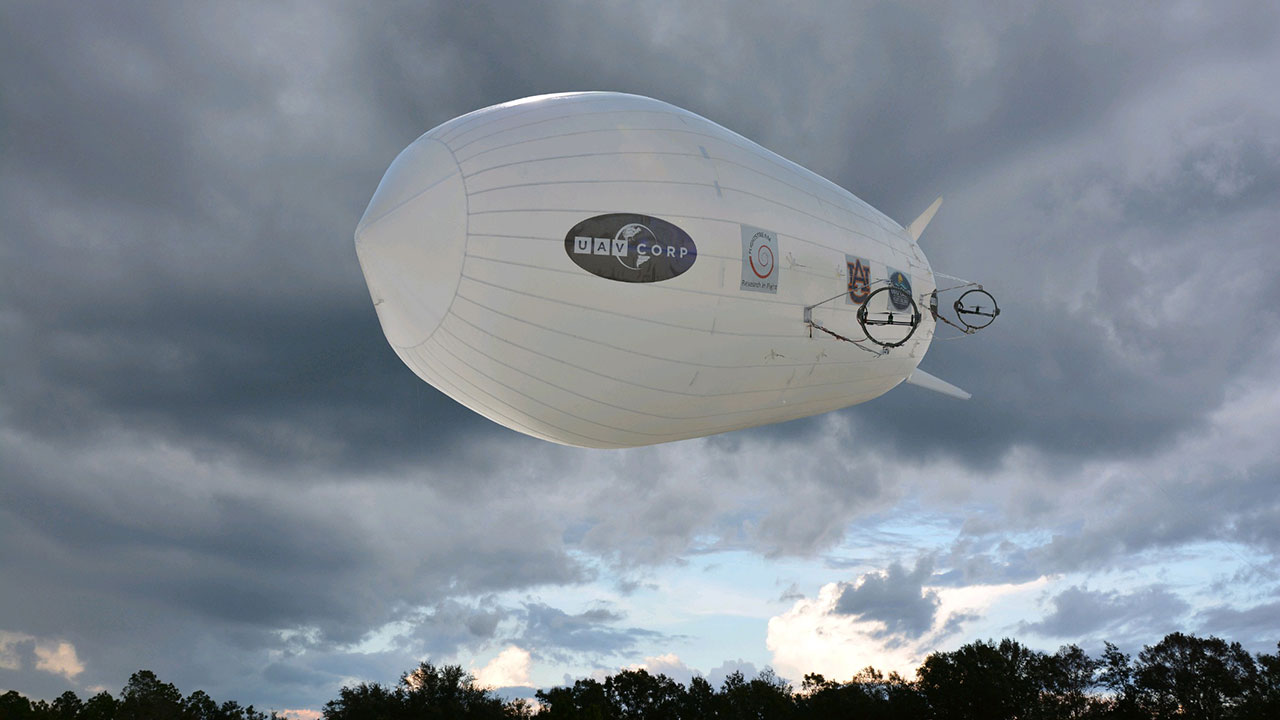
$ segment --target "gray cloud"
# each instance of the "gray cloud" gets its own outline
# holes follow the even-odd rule
[[[617,655],[633,647],[638,640],[663,637],[658,633],[637,627],[625,628],[614,627],[617,623],[625,618],[622,614],[604,607],[598,607],[574,614],[537,602],[524,603],[524,628],[517,642],[544,657],[563,658],[569,652],[586,654],[595,657]]]
[[[1266,652],[1275,653],[1280,642],[1275,637],[1275,630],[1280,622],[1280,601],[1272,600],[1241,609],[1224,605],[1213,607],[1197,613],[1196,618],[1200,625],[1200,634],[1222,637],[1237,638],[1245,647],[1254,652]]]
[[[273,488],[252,488],[259,476],[226,471],[209,478],[209,468],[172,449],[104,451],[70,463],[6,441],[1,454],[0,539],[10,551],[0,558],[0,575],[24,579],[0,592],[0,615],[23,624],[4,628],[72,641],[87,668],[80,683],[113,687],[139,667],[153,668],[181,687],[200,686],[217,696],[256,682],[284,696],[288,689],[256,673],[314,672],[326,685],[297,687],[299,701],[313,702],[318,692],[330,693],[360,666],[376,667],[394,677],[420,652],[451,652],[463,645],[475,646],[493,637],[493,608],[458,609],[447,597],[579,581],[585,573],[565,552],[555,528],[528,514],[516,491],[507,509],[448,497],[426,487],[391,485],[307,487],[295,479]],[[421,624],[422,638],[380,661],[350,656],[345,668],[324,669],[322,663],[383,625],[399,621]],[[490,520],[509,533],[496,539],[484,529]],[[447,620],[457,618],[466,629],[461,635]],[[227,657],[236,657],[235,673],[227,672]],[[436,607],[424,617],[417,605]]]
[[[857,583],[843,583],[834,609],[836,613],[850,615],[860,620],[882,622],[885,628],[874,635],[883,638],[898,636],[908,639],[916,639],[930,631],[940,602],[936,591],[925,591],[923,585],[932,578],[933,564],[929,558],[918,560],[913,570],[908,570],[898,563],[891,564],[885,572],[864,574]]]
[[[1274,472],[1227,472],[1201,474],[1201,468],[1178,468],[1159,480],[1139,469],[1099,484],[1091,492],[1094,512],[1082,513],[1077,531],[1056,534],[1051,540],[1028,551],[1036,565],[1061,571],[1076,570],[1107,558],[1153,550],[1165,550],[1196,541],[1221,541],[1251,545],[1274,554],[1280,531],[1263,520],[1276,513],[1276,504],[1266,488],[1272,487]]]
[[[1115,639],[1118,631],[1126,637],[1157,637],[1178,628],[1178,618],[1186,614],[1190,608],[1189,604],[1165,587],[1152,586],[1129,593],[1094,591],[1078,586],[1073,586],[1051,598],[1054,611],[1038,622],[1021,624],[1019,630],[1052,637],[1077,638],[1101,632],[1110,632],[1106,639]]]
[[[14,318],[7,346],[21,348],[5,361],[21,380],[3,388],[8,415],[26,430],[64,437],[121,426],[232,454],[270,460],[362,463],[452,447],[449,437],[486,427],[413,378],[389,352],[372,317],[351,248],[350,227],[380,170],[368,167],[365,178],[354,177],[364,159],[342,136],[370,136],[358,97],[335,102],[351,88],[311,83],[307,68],[276,59],[308,42],[304,36],[273,36],[266,56],[245,56],[238,41],[257,42],[243,17],[195,6],[158,6],[155,13],[135,8],[48,8],[54,16],[22,17],[35,9],[14,8],[6,27],[28,29],[6,46],[20,58],[6,64],[5,79],[8,141],[3,186],[16,257],[5,265],[2,306]],[[324,103],[330,126],[279,111],[281,93]],[[326,34],[338,19],[321,10],[297,17],[299,34]],[[192,24],[205,28],[199,39],[185,37]],[[317,163],[317,146],[329,146],[326,163]],[[333,180],[317,189],[317,172]]]
[[[726,660],[720,665],[710,670],[707,677],[709,683],[714,688],[718,690],[722,688],[725,680],[728,676],[736,672],[740,673],[748,681],[754,679],[759,673],[756,666],[752,663],[739,658],[735,660]]]
[[[950,569],[936,574],[930,581],[930,585],[958,587],[974,584],[1018,584],[1036,579],[1044,573],[1044,569],[1033,561],[1026,549],[1015,543],[1003,538],[1003,534],[999,528],[984,528],[985,532],[967,524],[946,555],[945,563]]]
[[[420,654],[424,653],[432,657],[453,656],[460,647],[477,644],[494,638],[500,623],[513,616],[512,609],[498,605],[491,596],[473,604],[451,599],[442,600],[429,609],[425,609],[405,620],[413,625],[410,636],[402,639],[406,641],[409,648]]]

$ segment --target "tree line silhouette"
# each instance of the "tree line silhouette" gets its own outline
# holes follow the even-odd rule
[[[912,679],[868,667],[844,683],[809,673],[797,689],[767,669],[751,680],[735,671],[716,689],[703,677],[694,677],[688,685],[639,669],[536,692],[536,704],[524,700],[504,701],[457,666],[420,665],[391,686],[368,682],[345,687],[322,709],[325,720],[541,719],[546,720],[635,720],[864,718],[869,720],[954,719],[1137,719],[1274,720],[1280,717],[1280,653],[1251,655],[1239,644],[1175,632],[1132,658],[1108,642],[1100,658],[1091,657],[1077,646],[1068,644],[1052,654],[1035,651],[1011,639],[972,642],[954,651],[929,654]],[[117,700],[104,691],[83,702],[70,690],[51,702],[31,701],[12,690],[0,696],[0,720],[280,720],[276,713],[267,714],[231,701],[219,704],[200,690],[184,698],[176,688],[144,670],[133,675]]]

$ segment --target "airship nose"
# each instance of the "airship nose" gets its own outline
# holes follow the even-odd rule
[[[427,340],[442,321],[451,304],[458,285],[466,247],[466,192],[461,172],[450,149],[438,140],[422,137],[405,149],[389,166],[355,231],[356,251],[384,333],[394,347],[413,347]]]

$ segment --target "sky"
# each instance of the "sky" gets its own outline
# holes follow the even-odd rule
[[[346,683],[391,682],[421,661],[462,665],[490,687],[547,687],[638,666],[682,680],[772,669],[797,684],[808,671],[843,680],[867,665],[909,673],[931,652],[1005,636],[1046,652],[1072,642],[1097,655],[1106,640],[1133,654],[1174,630],[1228,638],[1260,653],[1280,642],[1280,248],[1280,7],[1275,3],[852,2],[85,3],[0,1],[0,687],[36,697],[119,689],[143,667],[188,692],[311,716]],[[905,225],[941,194],[947,199],[921,242],[935,270],[980,281],[1001,299],[1001,318],[977,337],[935,342],[921,367],[973,393],[966,403],[906,385],[864,405],[789,423],[631,451],[584,451],[527,438],[476,416],[415,377],[385,343],[355,256],[352,232],[388,163],[421,133],[464,112],[526,96],[580,89],[645,94],[694,111],[832,180]]]

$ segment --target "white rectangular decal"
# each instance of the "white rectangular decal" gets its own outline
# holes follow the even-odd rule
[[[871,293],[871,265],[868,259],[850,255],[846,255],[847,277],[848,292],[846,296],[846,303],[858,305],[864,304]]]
[[[777,294],[778,285],[777,264],[778,253],[776,233],[748,226],[742,225],[741,230],[743,254],[740,290]]]

